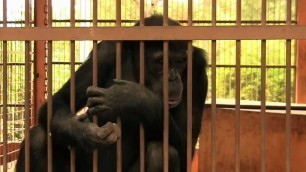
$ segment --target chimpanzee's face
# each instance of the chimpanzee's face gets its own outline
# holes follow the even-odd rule
[[[183,84],[181,79],[182,75],[186,68],[187,64],[187,50],[185,44],[178,44],[178,45],[169,43],[169,48],[168,60],[169,68],[168,74],[169,88],[169,107],[171,108],[177,106],[181,102],[183,89]],[[162,46],[151,46],[147,45],[145,51],[145,59],[146,63],[145,68],[146,74],[145,72],[146,83],[147,87],[162,98],[163,94],[163,74],[164,54]],[[176,41],[176,43],[178,42],[180,41]]]

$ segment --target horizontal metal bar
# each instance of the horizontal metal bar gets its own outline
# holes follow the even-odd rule
[[[216,23],[219,24],[236,24],[236,20],[217,20]],[[244,24],[261,24],[261,20],[242,20],[241,23]],[[266,20],[267,24],[286,24],[286,21],[282,20]],[[193,20],[192,23],[195,24],[210,24],[213,22],[210,20]],[[97,23],[116,23],[116,20],[112,19],[104,19],[100,20],[97,20]],[[55,22],[59,23],[63,22],[68,23],[70,23],[70,19],[56,19],[51,21],[54,23]],[[17,21],[7,21],[7,24],[25,24],[25,22],[24,20],[21,20]],[[77,23],[92,23],[92,20],[80,19],[74,21]],[[121,23],[132,23],[132,24],[137,22],[140,20],[122,20]],[[188,20],[178,20],[179,23],[188,23]],[[298,22],[294,20],[290,22],[292,23],[290,24],[295,24]],[[34,20],[29,23],[34,24]],[[0,24],[3,24],[3,21],[0,21]]]
[[[58,62],[52,62],[53,65],[71,65],[71,62],[60,62],[56,61]],[[76,62],[73,64],[78,65],[80,65],[84,63],[82,62]]]
[[[216,23],[219,24],[236,24],[236,20],[217,20]],[[244,24],[261,24],[261,20],[242,20],[241,23]],[[213,22],[210,20],[193,20],[192,23],[195,24],[210,24]],[[286,21],[282,20],[269,20],[268,19],[267,24],[286,24]],[[98,23],[116,23],[116,20],[109,19],[106,19],[102,20],[97,20]],[[122,20],[121,23],[134,23],[138,22],[138,20]],[[75,20],[76,23],[85,22],[90,23],[93,21],[91,20],[82,19],[80,20]],[[67,19],[59,19],[57,20],[53,20],[53,22],[65,22],[67,23],[71,21]],[[188,20],[178,20],[179,23],[188,23]],[[293,21],[290,23],[295,24],[297,23],[297,21]]]
[[[261,67],[261,65],[240,65],[240,68],[256,68],[260,69]],[[266,68],[280,68],[284,69],[287,67],[284,65],[266,65],[265,69]],[[234,68],[237,66],[235,65],[231,65],[223,64],[221,65],[216,65],[217,68]],[[295,65],[291,65],[291,68],[294,69],[297,67]],[[208,67],[211,67],[211,65],[208,65]]]
[[[7,25],[12,24],[25,24],[25,21],[23,20],[17,20],[19,21],[13,20],[15,21],[6,21],[6,23]],[[29,24],[34,24],[34,21],[29,21]],[[3,24],[3,21],[0,21],[0,24]]]
[[[187,26],[183,27],[177,26],[160,26],[136,27],[95,27],[97,28],[89,27],[67,28],[61,27],[44,27],[22,28],[0,28],[0,40],[74,40],[237,40],[249,40],[272,39],[306,39],[306,25],[295,25],[289,26],[283,25],[285,26],[214,26],[216,27],[208,26]]]
[[[286,106],[284,105],[278,105],[280,106],[272,105],[267,105],[266,108],[266,110],[286,110]],[[240,109],[256,109],[260,110],[261,109],[261,105],[240,105]],[[235,105],[231,104],[217,104],[217,108],[230,108],[235,109]],[[291,110],[305,111],[306,109],[306,107],[304,106],[296,106],[292,105],[291,108]],[[205,108],[211,108],[211,104],[205,104]]]
[[[272,106],[273,105],[267,105],[266,108],[268,110],[285,110],[286,107],[281,105],[277,106],[276,105]],[[261,108],[260,105],[240,105],[241,107],[241,109],[259,109]],[[220,108],[235,108],[235,105],[229,104],[217,104],[217,107]],[[291,108],[293,110],[306,110],[306,107],[304,106],[296,106],[292,105]],[[24,107],[24,104],[9,104],[6,106],[11,107]],[[206,105],[205,103],[205,107],[209,108],[210,106],[211,108],[211,104],[207,103]],[[1,107],[4,105],[0,104],[0,108]]]
[[[7,107],[25,107],[25,105],[23,104],[7,104]],[[1,109],[3,106],[3,104],[0,104]]]
[[[216,65],[217,68],[234,68],[237,66],[235,65],[231,65],[223,64],[219,64],[221,65]],[[261,68],[261,65],[240,65],[241,68],[259,68],[257,69]],[[266,65],[266,68],[281,68],[283,69],[287,67],[284,65]],[[68,62],[52,62],[53,65],[69,65],[72,63]],[[11,66],[23,66],[26,64],[22,63],[9,63],[6,65]],[[75,65],[79,65],[83,64],[83,62],[75,62]],[[294,69],[297,67],[295,65],[291,65],[291,68]],[[4,65],[2,64],[4,63],[0,63],[0,66]],[[208,65],[208,67],[211,67],[211,65]]]

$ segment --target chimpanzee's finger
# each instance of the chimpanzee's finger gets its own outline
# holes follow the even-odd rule
[[[86,106],[90,108],[96,106],[105,104],[106,100],[104,97],[89,97],[87,101],[87,102]]]
[[[114,83],[119,85],[123,85],[128,83],[132,83],[130,81],[117,79],[113,79]]]
[[[82,122],[86,120],[87,118],[88,120],[88,114],[86,113],[84,113],[80,115],[75,115],[74,118],[75,119],[79,121],[83,121]]]
[[[110,121],[100,128],[97,124],[92,123],[88,123],[87,127],[86,128],[85,132],[88,138],[92,140],[94,142],[98,143],[105,139],[112,133],[113,133],[114,129],[113,125]]]
[[[117,124],[113,123],[112,124],[112,131],[105,139],[104,138],[102,142],[105,144],[111,144],[116,142],[121,136],[120,128],[119,128]],[[108,123],[107,123],[108,125],[110,124]],[[103,125],[102,129],[104,127]],[[110,125],[109,128],[111,128]]]
[[[121,131],[119,127],[116,123],[112,123],[114,127],[114,131],[115,131],[119,139],[121,136]]]
[[[111,109],[109,106],[102,104],[104,105],[95,106],[88,109],[87,113],[89,116],[96,115],[100,113],[104,112],[108,110],[112,110]]]
[[[85,93],[87,93],[87,97],[103,96],[103,95],[107,94],[108,91],[109,90],[104,88],[91,86],[87,88],[87,92]]]

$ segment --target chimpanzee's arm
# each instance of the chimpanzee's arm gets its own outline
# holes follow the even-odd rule
[[[83,122],[70,111],[70,79],[52,98],[52,113],[51,128],[52,138],[55,142],[64,146],[73,145],[79,145],[84,147],[88,149],[96,146],[101,144],[105,144],[112,143],[116,141],[118,136],[118,127],[112,124],[108,124],[100,128],[95,124]],[[85,107],[87,101],[86,92],[87,88],[92,85],[92,54],[91,52],[89,59],[77,70],[75,78],[76,78],[75,89],[76,90],[75,97],[75,110],[77,111],[84,107]],[[39,122],[46,130],[47,126],[47,102],[41,108],[39,114]],[[99,55],[98,64],[100,69],[99,73],[103,73],[107,65],[113,65],[104,61],[108,59],[105,56],[100,50]],[[99,80],[100,83],[106,83],[107,78],[100,75]],[[104,45],[99,44],[99,47],[102,49]]]
[[[87,105],[89,108],[87,112],[89,116],[96,115],[98,114],[98,118],[104,121],[110,121],[115,122],[117,116],[120,116],[122,122],[129,130],[136,131],[140,126],[141,121],[143,125],[146,133],[146,142],[157,141],[162,141],[164,132],[163,127],[163,121],[164,117],[163,112],[163,104],[161,99],[155,94],[145,87],[134,82],[119,80],[115,80],[115,84],[111,88],[89,87],[87,94],[89,96]],[[180,166],[185,167],[186,151],[184,141],[187,138],[169,112],[169,143],[176,149],[180,156],[182,162]],[[134,141],[138,143],[138,140]]]

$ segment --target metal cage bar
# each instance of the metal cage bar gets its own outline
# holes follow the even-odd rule
[[[121,79],[122,75],[121,62],[121,47],[122,45],[120,41],[116,41],[116,79]],[[121,172],[122,170],[122,140],[120,137],[116,144],[117,148],[117,172]],[[121,0],[116,0],[116,27],[120,28],[121,24]],[[117,124],[120,129],[121,129],[122,124],[121,119],[120,117],[117,117]]]
[[[93,67],[92,69],[93,75],[93,86],[98,86],[98,82],[97,79],[98,81],[97,75],[98,77],[98,58],[97,41],[93,41],[93,65],[92,63]],[[98,151],[99,150],[95,149],[93,151],[93,172],[98,172]],[[96,115],[94,115],[93,118],[93,123],[96,123],[97,125],[98,120]]]
[[[290,172],[291,170],[291,39],[287,39],[286,42],[286,172]],[[291,10],[292,2],[291,0],[287,0],[286,3],[287,3],[286,14],[286,25],[291,25]]]
[[[92,70],[93,74],[92,78],[93,80],[93,86],[98,86],[98,54],[97,43],[97,39],[93,40],[93,66]],[[97,0],[93,0],[93,26],[94,28],[97,27],[97,16],[98,12],[97,7]],[[99,150],[95,149],[93,151],[93,172],[98,172],[98,151]],[[93,118],[93,123],[96,123],[97,125],[98,120],[96,115],[94,115]]]
[[[236,72],[236,76],[235,91],[235,170],[236,172],[240,172],[240,158],[241,160],[240,153],[240,130],[241,126],[240,121],[240,108],[241,88],[241,40],[236,40],[236,67],[235,65]],[[236,25],[239,26],[241,25],[241,0],[237,0],[236,9],[237,7],[236,14]]]
[[[53,163],[52,156],[52,143],[50,125],[53,111],[52,107],[53,103],[52,98],[52,89],[53,85],[52,80],[53,77],[52,72],[53,71],[52,64],[52,41],[48,41],[47,44],[48,55],[47,58],[47,78],[48,76],[47,85],[47,97],[48,95],[47,106],[48,110],[47,111],[47,149],[48,171],[48,172],[52,172],[53,170],[53,166],[52,168]],[[49,27],[52,27],[52,0],[48,0],[47,3],[47,23]]]
[[[7,167],[8,159],[8,155],[7,157],[8,151],[8,146],[7,148],[8,140],[8,126],[6,121],[8,121],[8,104],[7,100],[8,96],[7,87],[7,78],[8,80],[7,73],[8,73],[7,68],[8,64],[7,59],[8,55],[7,48],[7,41],[3,41],[3,91],[2,89],[3,99],[3,123],[3,171],[6,172],[7,172],[8,166]],[[3,27],[7,27],[7,0],[3,0]]]
[[[261,108],[260,118],[261,124],[260,123],[261,127],[261,172],[265,172],[266,170],[266,114],[265,116],[266,110],[266,67],[267,69],[266,60],[266,40],[262,40],[261,43]],[[267,13],[266,4],[266,0],[262,0],[262,6],[261,21],[261,25],[265,26],[267,22],[266,19],[266,11]]]
[[[77,27],[73,28],[61,27],[45,27],[23,28],[0,28],[1,33],[0,38],[2,40],[46,40],[100,40],[118,40],[122,41],[127,40],[201,40],[248,40],[271,39],[306,39],[306,25],[292,25],[284,26],[278,25],[270,26],[266,26],[220,26],[216,27],[206,26],[196,27],[164,26],[148,26],[143,28],[137,27]]]
[[[144,127],[142,122],[140,125],[140,172],[145,172],[145,145],[145,132]],[[140,73],[140,79],[139,81],[141,85],[145,85],[145,45],[144,41],[140,41],[140,61],[139,65]],[[144,0],[140,0],[140,27],[143,27],[145,23],[144,22]]]
[[[30,103],[29,101],[31,100],[30,89],[30,64],[30,41],[25,41],[25,171],[28,172],[30,171]],[[25,27],[30,27],[30,10],[29,6],[30,1],[28,0],[26,0],[25,3]]]
[[[217,159],[216,150],[216,54],[217,56],[216,47],[216,40],[212,40],[212,42],[211,49],[212,47],[211,54],[211,80],[211,98],[212,96],[211,103],[211,168],[212,172],[216,172],[216,157]],[[217,5],[216,4],[216,0],[212,0],[212,25],[215,29],[216,23],[216,16],[217,12],[216,9]]]
[[[76,90],[75,83],[76,85],[75,78],[75,41],[73,40],[71,41],[70,42],[70,109],[72,114],[74,114],[76,113],[75,106],[75,95],[76,93],[75,88]],[[75,10],[74,8],[75,4],[75,0],[71,0],[70,3],[70,25],[71,27],[75,27]],[[71,172],[75,172],[76,168],[75,170],[75,148],[71,146],[70,147],[70,170]]]
[[[163,170],[164,172],[168,172],[169,168],[169,103],[168,105],[169,99],[169,82],[168,78],[169,70],[169,40],[168,42],[167,40],[163,42],[163,99],[164,103],[163,106],[164,108],[163,125]],[[168,26],[168,0],[164,0],[163,3],[163,26]]]
[[[188,47],[187,74],[187,132],[186,130],[187,136],[187,172],[191,172],[192,168],[191,163],[192,165],[192,112],[192,86],[193,88],[192,82],[193,84],[192,77],[192,72],[193,54],[193,50],[192,41],[188,41]],[[192,26],[192,15],[193,11],[192,6],[193,5],[192,0],[188,0],[188,26]],[[184,171],[184,169],[181,170]]]

